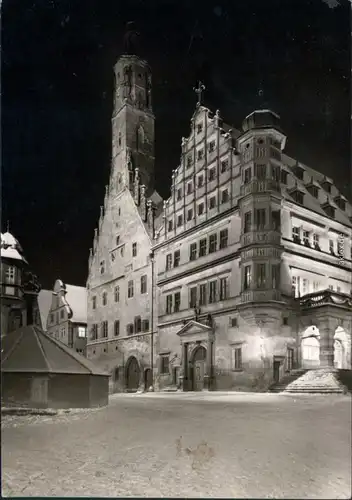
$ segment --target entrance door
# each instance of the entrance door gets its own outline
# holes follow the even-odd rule
[[[145,370],[144,375],[144,381],[145,389],[147,392],[152,385],[152,370],[149,368]]]
[[[202,391],[204,388],[204,377],[205,373],[206,355],[206,351],[204,347],[200,346],[196,351],[193,358],[193,391]]]
[[[275,361],[274,359],[273,366],[273,374],[274,382],[277,383],[279,382],[280,378],[280,361]]]
[[[287,370],[290,371],[293,369],[294,352],[292,348],[288,348],[287,351]]]
[[[136,358],[132,357],[128,362],[126,372],[126,387],[128,391],[137,391],[139,387],[140,379],[140,369],[137,361]]]

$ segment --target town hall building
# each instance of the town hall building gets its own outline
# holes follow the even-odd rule
[[[219,111],[206,108],[202,103],[203,84],[197,87],[198,101],[191,120],[189,135],[181,139],[181,161],[171,175],[170,197],[164,201],[155,189],[154,175],[155,118],[152,105],[152,72],[146,61],[131,54],[121,56],[115,66],[114,106],[112,116],[112,148],[111,171],[89,259],[86,356],[111,374],[110,391],[161,390],[265,390],[293,371],[351,369],[352,302],[351,297],[352,250],[351,245],[352,207],[331,179],[285,154],[286,137],[277,114],[269,109],[255,110],[243,120],[241,128],[234,129],[224,122]]]

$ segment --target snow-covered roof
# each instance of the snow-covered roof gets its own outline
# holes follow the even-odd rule
[[[1,257],[15,260],[19,260],[27,263],[27,262],[23,255],[23,251],[18,241],[11,233],[7,231],[7,232],[1,234]]]
[[[69,285],[65,284],[66,293],[65,298],[72,312],[71,322],[78,323],[87,323],[87,288],[73,285]]]
[[[51,290],[47,290],[41,289],[38,295],[38,304],[41,321],[42,328],[45,332],[46,328],[48,315],[51,307],[52,301],[52,292]]]

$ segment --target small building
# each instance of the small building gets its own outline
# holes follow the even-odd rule
[[[108,404],[109,376],[84,357],[44,332],[36,325],[22,327],[2,338],[2,360],[1,364],[2,386],[2,406],[22,406],[36,408],[83,408],[104,406]]]
[[[87,292],[85,287],[66,284],[58,278],[55,283],[53,291],[51,293],[51,301],[47,319],[46,329],[47,333],[82,355],[85,355],[87,336]]]

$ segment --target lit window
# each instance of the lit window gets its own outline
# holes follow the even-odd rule
[[[14,284],[15,282],[15,267],[13,266],[8,266],[6,270],[6,280],[7,284]]]
[[[81,326],[79,326],[78,329],[78,337],[83,338],[87,337],[86,336],[86,328]]]

